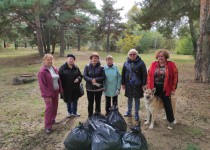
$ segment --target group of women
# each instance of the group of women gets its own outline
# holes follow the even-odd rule
[[[41,91],[41,95],[44,99],[46,107],[45,112],[45,129],[46,133],[50,133],[52,131],[52,127],[55,122],[58,105],[58,97],[59,93],[67,104],[68,116],[80,116],[77,112],[77,103],[80,96],[80,85],[83,77],[86,82],[86,88],[88,103],[88,117],[91,117],[94,111],[94,102],[95,104],[95,112],[101,112],[101,99],[103,91],[104,93],[106,101],[105,111],[107,115],[111,106],[111,99],[112,101],[112,105],[118,105],[118,98],[121,88],[125,91],[125,95],[127,98],[127,110],[124,117],[131,117],[132,113],[133,99],[135,102],[134,120],[139,121],[140,100],[143,96],[143,91],[146,87],[151,89],[156,88],[156,95],[160,96],[162,99],[166,113],[167,119],[171,125],[174,121],[174,117],[170,99],[171,95],[175,94],[176,84],[177,86],[178,72],[176,66],[172,61],[168,61],[169,53],[167,50],[160,50],[156,55],[157,60],[151,64],[149,71],[147,71],[145,63],[140,57],[135,49],[131,49],[128,53],[128,57],[123,66],[121,76],[116,65],[114,63],[113,58],[110,54],[106,58],[106,65],[102,68],[100,61],[100,57],[98,53],[93,53],[90,57],[90,63],[85,66],[83,74],[75,63],[75,56],[68,53],[66,62],[61,66],[59,70],[53,66],[53,56],[49,54],[45,54],[43,58],[43,64],[38,75],[39,83]]]

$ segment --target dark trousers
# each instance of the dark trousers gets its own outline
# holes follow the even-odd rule
[[[155,84],[156,91],[155,95],[158,96],[162,99],[164,107],[166,114],[167,120],[171,123],[175,120],[174,117],[173,110],[171,102],[171,98],[170,96],[166,96],[164,91],[163,90],[163,84]]]
[[[112,97],[112,105],[113,105],[117,106],[118,102],[118,96],[110,97],[106,96],[105,95],[106,101],[106,107],[105,105],[106,114],[107,114],[111,111],[109,110],[111,106],[111,99]]]
[[[74,100],[73,102],[68,101],[67,104],[68,113],[70,114],[74,113],[72,114],[77,114],[77,108],[78,100]]]
[[[93,113],[93,108],[94,102],[95,100],[95,112],[99,112],[100,114],[101,110],[101,101],[102,91],[93,92],[91,91],[87,91],[88,105],[88,117],[91,117]]]

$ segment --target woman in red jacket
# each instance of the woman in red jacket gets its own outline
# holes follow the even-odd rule
[[[56,117],[57,113],[58,103],[58,97],[59,93],[62,93],[62,89],[57,68],[56,69],[53,65],[53,56],[50,54],[45,54],[45,55],[43,58],[43,65],[40,70],[38,74],[39,84],[41,92],[41,95],[44,99],[46,107],[45,110],[45,129],[46,133],[50,133],[52,129],[52,126],[55,122]]]
[[[169,52],[166,50],[161,50],[157,52],[156,57],[157,61],[153,62],[150,67],[148,72],[147,83],[147,88],[151,89],[156,88],[156,92],[155,95],[160,96],[163,102],[165,111],[166,113],[167,120],[169,121],[168,129],[172,129],[173,124],[174,120],[175,120],[171,103],[171,95],[174,95],[177,86],[178,76],[178,71],[176,66],[174,62],[168,61],[169,56]]]

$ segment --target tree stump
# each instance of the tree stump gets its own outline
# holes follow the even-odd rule
[[[13,85],[19,85],[32,82],[36,80],[37,79],[35,75],[29,74],[22,74],[21,76],[13,78],[13,82],[12,80]]]

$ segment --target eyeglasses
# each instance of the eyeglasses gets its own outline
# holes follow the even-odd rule
[[[129,54],[129,56],[135,56],[137,54]]]

